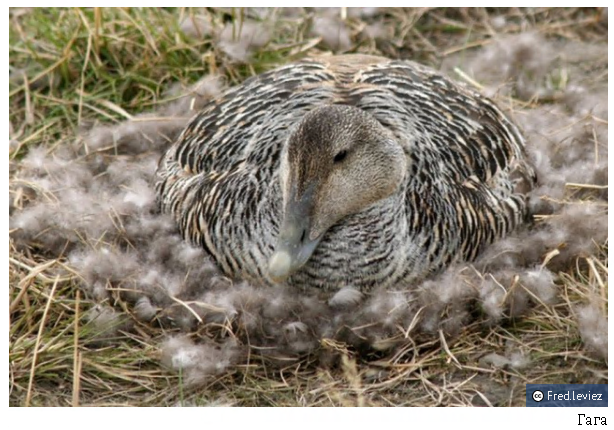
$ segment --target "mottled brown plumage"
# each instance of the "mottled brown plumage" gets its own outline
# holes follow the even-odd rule
[[[213,100],[195,117],[160,162],[156,187],[162,210],[173,215],[183,235],[193,243],[203,246],[228,276],[262,284],[284,282],[290,286],[336,289],[350,285],[364,290],[420,280],[445,268],[454,261],[473,260],[488,244],[510,232],[527,218],[524,194],[534,186],[534,172],[526,158],[522,138],[517,129],[491,101],[416,63],[366,56],[350,55],[306,60],[256,76]]]

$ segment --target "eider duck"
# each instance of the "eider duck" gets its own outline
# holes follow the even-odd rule
[[[346,55],[302,60],[253,77],[211,101],[195,116],[160,161],[155,182],[160,209],[173,217],[186,240],[203,247],[227,276],[261,285],[283,284],[293,287],[335,290],[349,286],[362,290],[417,282],[446,268],[453,262],[473,260],[489,244],[502,237],[527,220],[526,194],[535,184],[535,174],[525,152],[524,141],[516,126],[487,98],[454,82],[435,71],[412,62],[360,55]]]

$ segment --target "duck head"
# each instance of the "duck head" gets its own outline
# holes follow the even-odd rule
[[[275,250],[269,261],[269,276],[276,282],[282,282],[306,264],[327,230],[347,216],[361,211],[373,204],[392,195],[403,181],[407,170],[407,155],[390,132],[385,128],[370,114],[358,108],[344,105],[330,105],[317,108],[307,113],[291,132],[281,156],[280,175],[283,215]]]

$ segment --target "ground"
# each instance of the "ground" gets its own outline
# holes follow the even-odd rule
[[[457,9],[152,9],[12,9],[9,14],[9,103],[10,145],[9,160],[10,270],[9,404],[13,406],[122,405],[237,405],[524,406],[526,383],[607,383],[607,8]],[[449,289],[450,282],[469,267],[436,279],[416,293],[421,298],[435,291],[450,297],[438,301],[435,322],[404,316],[363,345],[333,336],[311,340],[303,355],[293,346],[292,354],[271,355],[248,335],[252,332],[226,317],[213,323],[180,300],[170,305],[153,292],[145,299],[130,296],[131,288],[142,287],[153,277],[186,294],[185,286],[201,275],[225,283],[208,266],[189,272],[202,255],[176,240],[177,235],[152,213],[151,172],[162,150],[170,144],[193,110],[224,89],[260,72],[311,55],[332,53],[361,52],[422,62],[492,97],[522,127],[541,185],[531,196],[537,228],[513,237],[490,253],[490,266],[477,264],[462,287]],[[496,253],[508,253],[511,246],[523,260],[503,263]],[[244,286],[236,290],[266,301],[261,291]],[[160,241],[178,252],[177,258],[158,252]],[[143,261],[157,266],[141,273]],[[276,322],[259,313],[263,325]],[[462,310],[455,306],[455,298],[463,298]]]

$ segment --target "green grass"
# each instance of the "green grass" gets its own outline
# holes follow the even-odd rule
[[[316,365],[312,356],[286,367],[269,367],[263,357],[253,356],[249,364],[216,379],[197,391],[186,388],[181,376],[160,366],[159,342],[168,334],[162,329],[130,321],[130,330],[115,328],[100,334],[89,321],[95,304],[79,295],[76,275],[57,279],[53,269],[63,266],[36,249],[17,251],[11,244],[10,277],[9,405],[13,406],[120,405],[191,405],[220,404],[285,406],[294,405],[471,405],[478,390],[493,395],[499,405],[524,405],[524,383],[539,381],[607,381],[607,364],[585,350],[572,314],[577,305],[585,303],[590,292],[597,291],[607,301],[607,244],[594,267],[571,268],[561,276],[561,301],[556,306],[538,306],[532,316],[489,329],[474,323],[442,349],[438,339],[425,340],[395,361],[367,360],[342,346],[323,343],[322,350],[340,358],[331,365]],[[180,32],[180,22],[187,16],[206,15],[217,27],[231,21],[239,30],[245,11],[140,8],[104,9],[14,9],[9,12],[9,118],[13,143],[9,156],[15,167],[30,148],[43,145],[52,149],[72,140],[79,132],[99,123],[120,123],[129,115],[152,111],[170,98],[166,90],[176,83],[187,87],[209,72],[221,73],[231,84],[294,59],[327,51],[308,30],[313,11],[274,21],[272,41],[254,52],[248,64],[237,64],[222,53],[210,36],[192,39]],[[437,66],[446,56],[488,44],[492,36],[488,17],[495,12],[481,9],[462,11],[453,9],[413,10],[391,9],[376,19],[393,28],[393,36],[385,43],[359,37],[365,22],[359,18],[347,18],[354,44],[350,51],[411,58]],[[523,24],[547,37],[607,41],[607,33],[598,24],[601,9],[545,9],[496,11],[506,16],[505,27],[495,30],[503,35],[517,33]],[[485,350],[503,355],[511,348],[524,352],[532,364],[518,369],[479,367]],[[562,86],[562,76],[551,76],[555,88]]]

